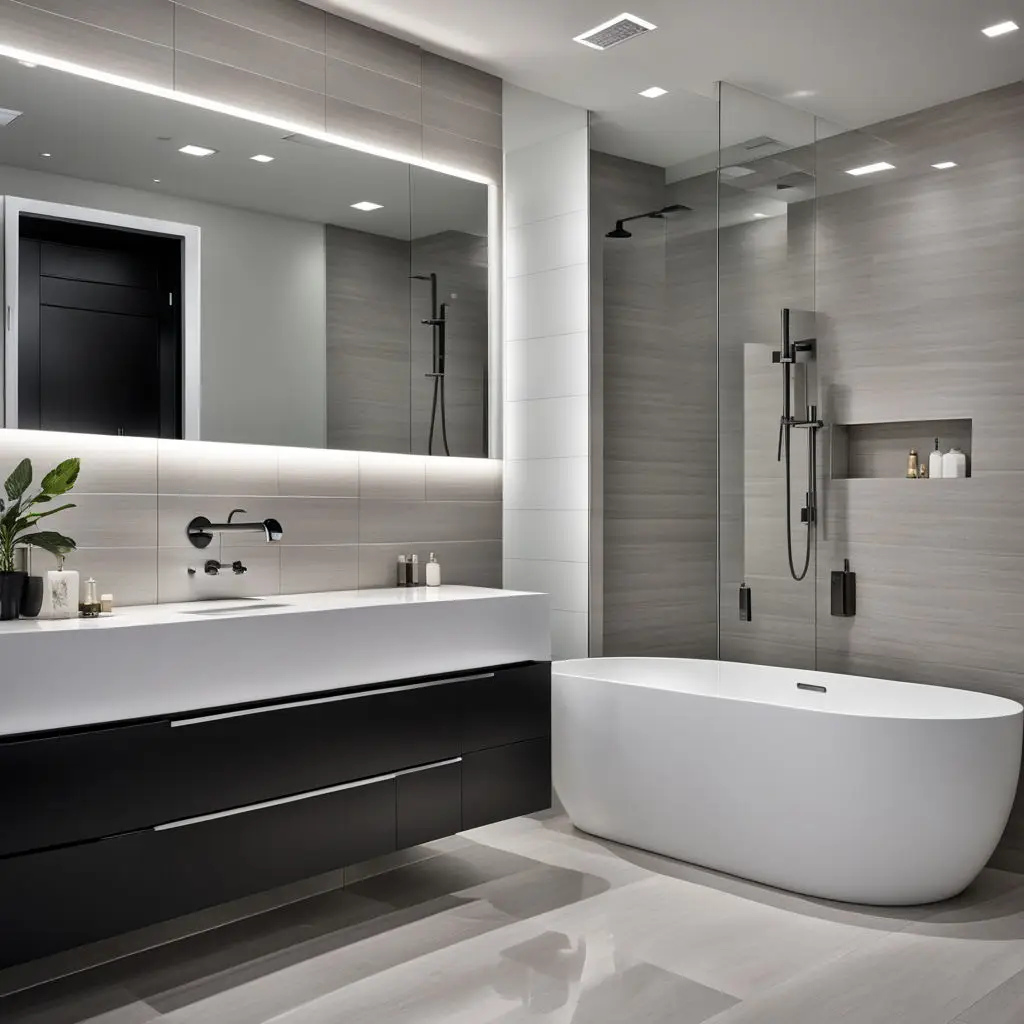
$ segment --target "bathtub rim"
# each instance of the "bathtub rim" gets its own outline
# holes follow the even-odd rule
[[[929,722],[961,722],[1024,718],[1024,705],[1012,699],[993,694],[937,684],[918,683],[882,677],[874,677],[710,659],[651,657],[639,656],[604,656],[553,661],[552,675],[645,689],[655,689],[692,697],[779,708],[783,710],[884,721]],[[972,704],[990,706],[992,710],[982,713],[969,709],[959,713],[928,714],[897,713],[893,710],[822,707],[809,702],[816,696],[812,691],[803,691],[807,703],[784,702],[722,692],[709,693],[672,686],[658,686],[646,681],[612,678],[605,675],[574,671],[574,667],[610,662],[668,663],[674,665],[693,665],[716,666],[719,674],[728,666],[748,671],[760,669],[778,672],[792,672],[800,681],[839,680],[914,689],[920,697],[936,695],[931,691],[939,690],[964,696]]]

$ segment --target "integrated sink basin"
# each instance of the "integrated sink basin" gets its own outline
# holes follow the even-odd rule
[[[0,737],[211,709],[412,678],[476,671],[481,667],[550,660],[550,613],[547,595],[457,586],[349,591],[123,608],[101,618],[51,621],[28,620],[0,623],[3,668],[0,674]]]

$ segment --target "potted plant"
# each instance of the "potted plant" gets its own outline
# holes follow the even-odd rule
[[[6,499],[0,498],[0,621],[17,618],[27,573],[16,570],[15,559],[18,545],[37,546],[61,558],[75,549],[75,541],[57,532],[37,530],[39,520],[76,506],[68,502],[52,509],[39,509],[73,488],[80,472],[80,459],[74,458],[63,461],[43,477],[36,494],[29,493],[33,478],[32,464],[29,459],[22,460],[4,483]]]

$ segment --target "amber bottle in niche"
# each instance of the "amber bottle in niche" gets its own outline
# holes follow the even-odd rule
[[[909,454],[906,475],[906,479],[918,479],[919,475],[919,457],[917,449],[911,449]]]

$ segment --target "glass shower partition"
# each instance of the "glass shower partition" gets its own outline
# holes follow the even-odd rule
[[[719,97],[718,239],[719,536],[719,655],[726,660],[805,668],[815,668],[817,546],[822,497],[819,481],[826,432],[816,426],[823,411],[817,384],[815,239],[817,203],[815,116],[723,82]]]

